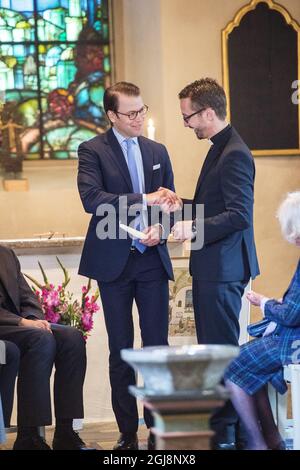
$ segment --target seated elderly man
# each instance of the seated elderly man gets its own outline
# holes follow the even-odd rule
[[[283,365],[300,362],[299,342],[300,338],[300,260],[296,271],[284,296],[281,300],[270,299],[260,294],[253,292],[247,294],[248,299],[252,304],[261,308],[265,317],[263,321],[250,327],[249,332],[255,336],[262,336],[242,346],[240,354],[230,365],[225,374],[225,383],[231,394],[232,401],[245,426],[248,436],[248,449],[254,449],[258,450],[271,449],[281,450],[285,447],[274,421],[267,393],[266,385],[269,381],[282,394],[286,392],[287,388],[283,375]],[[279,208],[278,215],[283,235],[288,241],[300,247],[300,191],[289,194]]]
[[[20,355],[17,389],[17,419],[18,431],[13,450],[52,450],[38,434],[38,426],[51,425],[50,377],[53,365],[55,364],[54,397],[56,424],[53,442],[53,450],[89,450],[77,433],[73,432],[72,423],[73,418],[83,418],[83,385],[86,368],[86,355],[85,342],[81,333],[76,329],[68,326],[49,324],[45,319],[40,303],[21,274],[19,262],[13,251],[0,245],[0,340],[12,342],[19,349]],[[2,392],[4,396],[3,402],[9,404],[11,399],[8,395],[12,392],[2,387]],[[5,413],[8,418],[10,412],[9,409]]]

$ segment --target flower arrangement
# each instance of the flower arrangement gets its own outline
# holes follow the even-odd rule
[[[46,274],[40,262],[38,262],[39,267],[43,276],[44,284],[39,283],[36,279],[26,274],[24,275],[36,286],[32,286],[33,291],[37,296],[40,302],[45,315],[45,319],[50,322],[73,326],[81,331],[86,341],[93,327],[93,314],[98,311],[99,307],[96,302],[99,296],[98,288],[92,296],[87,295],[91,289],[91,279],[89,279],[88,284],[82,287],[82,293],[81,300],[73,299],[73,294],[69,292],[66,288],[70,281],[70,277],[68,272],[57,256],[56,259],[64,274],[64,279],[62,283],[56,287],[49,282]]]

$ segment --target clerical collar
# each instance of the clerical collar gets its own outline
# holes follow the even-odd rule
[[[224,141],[228,139],[228,133],[231,131],[232,127],[229,123],[225,128],[213,136],[209,139],[214,145],[221,145]]]

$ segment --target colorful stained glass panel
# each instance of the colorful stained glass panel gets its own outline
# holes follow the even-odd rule
[[[18,138],[25,158],[55,158],[59,159],[76,158],[77,147],[80,141],[102,132],[108,127],[103,108],[103,91],[110,83],[111,68],[108,27],[108,0],[46,0],[28,1],[0,0],[0,91],[4,96],[5,106],[0,123],[4,128],[1,133],[5,134],[8,121],[18,126]],[[14,152],[16,148],[11,146],[3,150]]]

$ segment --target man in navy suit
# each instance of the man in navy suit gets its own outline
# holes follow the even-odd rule
[[[239,335],[239,315],[241,308],[241,299],[250,277],[254,279],[259,273],[253,230],[253,194],[255,170],[253,158],[250,151],[237,132],[226,120],[226,98],[224,90],[214,79],[205,78],[188,85],[179,93],[181,110],[185,126],[193,130],[198,139],[210,139],[212,144],[204,162],[197,184],[193,200],[182,202],[192,204],[193,219],[176,223],[172,229],[175,239],[191,239],[190,271],[193,278],[193,299],[198,342],[204,344],[227,344],[238,345]],[[229,449],[234,447],[237,427],[237,416],[230,402],[225,407],[215,413],[211,420],[211,427],[215,432],[214,447],[218,449]],[[195,242],[202,229],[204,237],[203,247],[199,250]],[[204,205],[204,215],[202,219],[196,217],[196,207],[200,204]]]
[[[78,184],[80,195],[85,211],[92,214],[81,258],[79,273],[97,280],[103,305],[105,321],[109,342],[109,369],[112,392],[112,405],[120,432],[120,437],[114,449],[119,450],[133,450],[138,448],[137,432],[138,426],[138,412],[135,398],[128,393],[128,385],[135,385],[135,372],[120,358],[120,351],[124,348],[132,348],[134,337],[132,310],[133,300],[137,305],[143,346],[168,345],[168,280],[173,278],[172,267],[166,245],[168,228],[160,224],[159,215],[156,221],[149,223],[149,207],[175,198],[172,168],[166,147],[142,136],[144,120],[148,107],[144,104],[138,87],[130,83],[120,82],[106,90],[104,96],[104,107],[112,128],[107,132],[81,144],[78,150],[79,161]],[[147,235],[143,240],[129,238],[119,227],[119,221],[129,224]],[[144,416],[147,427],[152,427],[152,417],[145,409]],[[148,447],[153,447],[153,437],[150,433]],[[166,189],[158,190],[163,185]]]

